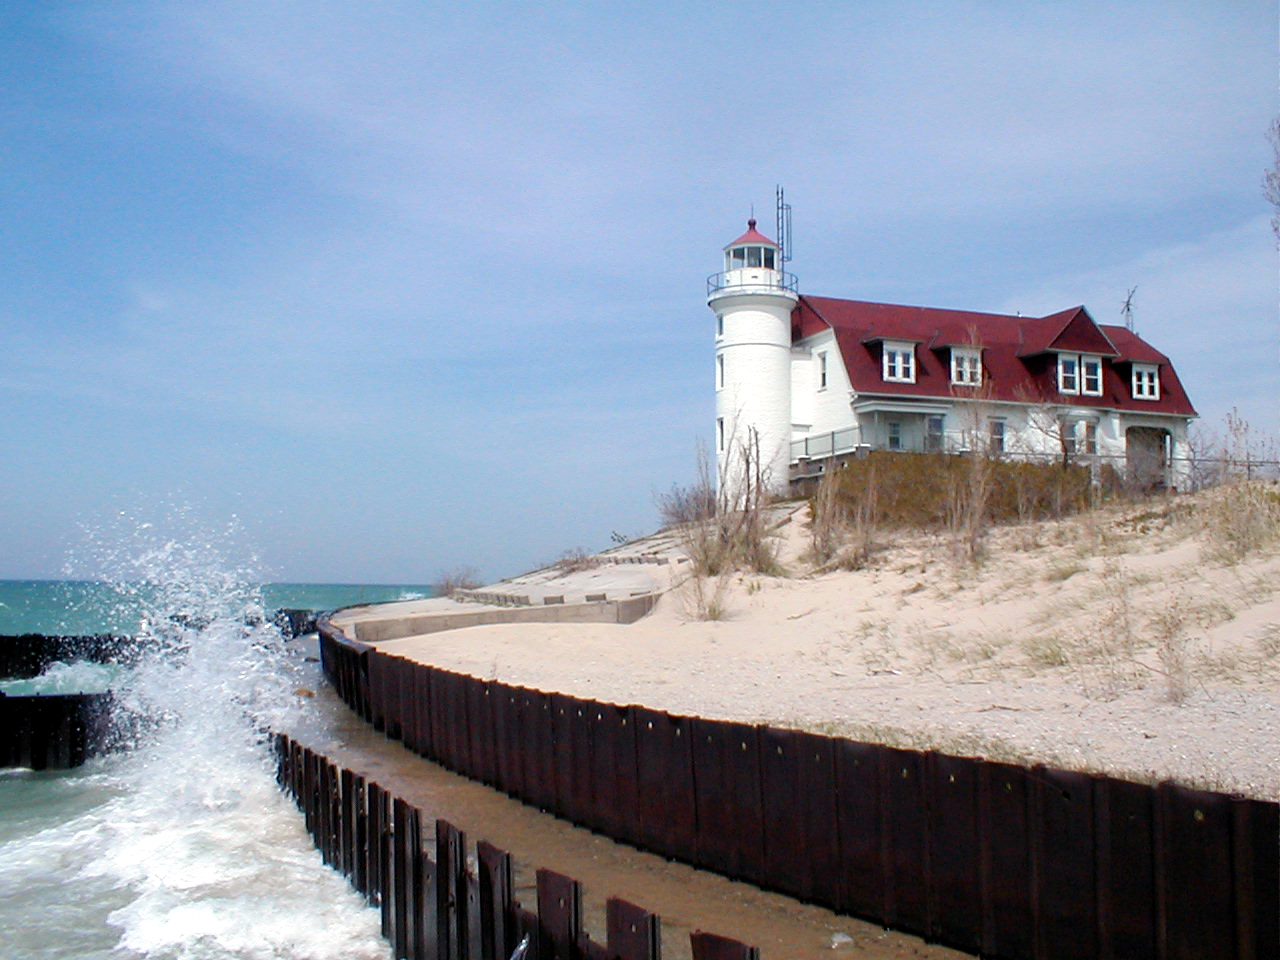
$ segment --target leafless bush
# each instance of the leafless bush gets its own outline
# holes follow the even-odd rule
[[[1192,679],[1192,667],[1186,618],[1179,606],[1175,604],[1155,614],[1153,620],[1156,642],[1156,653],[1160,666],[1157,670],[1163,677],[1167,699],[1172,703],[1182,705],[1190,694]]]
[[[727,574],[709,576],[692,571],[688,577],[677,587],[677,594],[680,599],[685,618],[703,621],[717,621],[725,619],[727,615],[727,595],[731,576]]]
[[[1280,485],[1266,480],[1235,479],[1203,493],[1199,518],[1206,540],[1206,554],[1211,559],[1228,563],[1236,562],[1260,551],[1280,539]]]
[[[852,570],[862,569],[867,566],[872,556],[881,547],[877,536],[880,522],[879,507],[881,485],[875,463],[870,463],[862,476],[862,482],[857,488],[843,485],[843,494],[846,501],[845,514],[849,520],[844,545],[837,558],[836,563],[841,569]]]
[[[948,500],[947,515],[953,550],[958,559],[971,564],[979,563],[983,556],[984,541],[990,526],[989,502],[991,497],[993,476],[993,461],[985,451],[973,444],[969,453],[963,455],[963,468],[953,476]]]
[[[745,443],[732,442],[726,468],[718,483],[713,485],[709,457],[700,450],[698,461],[698,476],[692,488],[698,495],[683,500],[701,509],[705,501],[703,491],[715,490],[712,498],[714,508],[709,516],[680,524],[678,529],[695,575],[712,576],[739,570],[775,575],[781,572],[773,539],[769,536],[767,507],[770,501],[768,472],[761,459],[758,434],[752,428]]]
[[[822,567],[828,564],[836,555],[844,538],[844,505],[838,495],[838,484],[833,471],[829,470],[822,477],[810,503],[810,522],[808,560],[816,567]]]
[[[596,555],[590,553],[580,547],[565,552],[555,563],[555,567],[563,573],[574,573],[592,569],[601,566],[603,561]]]
[[[698,477],[693,483],[686,485],[673,484],[668,491],[656,494],[654,498],[663,529],[668,529],[705,521],[714,517],[716,512],[716,493],[705,462],[700,462]],[[699,451],[700,461],[705,461],[705,451]]]
[[[439,574],[432,586],[436,595],[442,597],[448,597],[460,591],[476,589],[483,585],[475,568],[469,566],[450,569]]]

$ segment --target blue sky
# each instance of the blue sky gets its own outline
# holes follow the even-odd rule
[[[712,323],[702,284],[754,205],[769,233],[775,183],[794,205],[794,271],[808,294],[1040,315],[1083,302],[1099,322],[1118,323],[1126,290],[1136,285],[1136,329],[1172,358],[1209,429],[1234,406],[1260,431],[1280,430],[1276,251],[1259,182],[1271,156],[1265,128],[1277,112],[1277,18],[1274,2],[926,2],[670,4],[9,2],[0,7],[0,204],[0,446],[8,465],[0,482],[0,577],[58,576],[88,529],[176,505],[218,527],[234,516],[268,579],[420,583],[464,563],[494,578],[655,526],[653,492],[692,478],[697,444],[710,436]]]

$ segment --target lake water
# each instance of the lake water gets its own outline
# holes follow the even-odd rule
[[[132,580],[0,582],[0,634],[142,632],[157,640],[156,653],[131,670],[80,664],[60,665],[19,692],[104,686],[155,723],[144,730],[125,731],[132,748],[66,772],[0,771],[0,955],[6,960],[91,958],[177,960],[386,960],[391,953],[379,933],[379,919],[338,875],[323,865],[295,808],[278,790],[262,730],[289,727],[299,685],[316,682],[264,616],[279,606],[330,609],[352,603],[430,595],[426,587],[251,584],[206,548],[166,544],[162,550],[141,550],[144,561],[128,565]]]

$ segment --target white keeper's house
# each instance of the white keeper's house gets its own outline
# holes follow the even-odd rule
[[[757,230],[754,218],[744,234],[724,247],[724,270],[708,278],[708,304],[716,316],[715,353],[717,475],[721,483],[741,469],[744,450],[774,491],[785,491],[790,481],[820,473],[830,465],[872,450],[962,452],[980,445],[996,455],[1112,466],[1122,475],[1173,487],[1185,487],[1188,425],[1196,414],[1168,358],[1124,326],[1097,324],[1082,305],[1043,317],[1023,317],[812,296],[798,293],[796,278],[784,270],[783,248]]]

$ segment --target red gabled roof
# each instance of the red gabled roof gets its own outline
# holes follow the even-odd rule
[[[762,244],[777,247],[777,243],[756,230],[756,220],[752,218],[748,220],[748,230],[743,235],[726,245],[725,249],[735,246],[746,244]]]
[[[1078,352],[1110,357],[1118,355],[1113,343],[1094,321],[1082,305],[1040,319],[1038,325],[1030,332],[1031,338],[1024,342],[1020,355],[1027,356],[1045,352]]]
[[[973,345],[982,349],[985,390],[991,400],[1057,403],[1189,416],[1196,415],[1168,358],[1126,328],[1096,324],[1082,306],[1040,318],[1024,317],[806,296],[802,296],[792,315],[793,342],[830,328],[834,332],[853,390],[860,394],[940,398],[972,396],[971,389],[950,384],[950,346]],[[1057,390],[1055,353],[1062,351],[1105,356],[1102,396],[1062,395]],[[916,342],[916,383],[895,383],[882,380],[881,347],[885,339]],[[1135,362],[1159,364],[1161,397],[1157,402],[1132,399],[1128,365]]]

